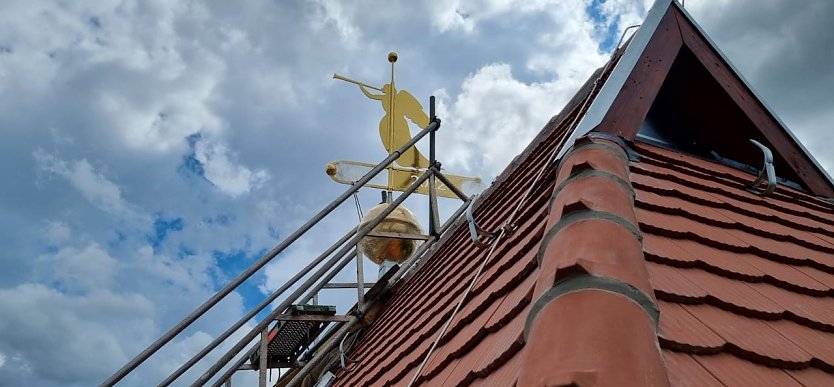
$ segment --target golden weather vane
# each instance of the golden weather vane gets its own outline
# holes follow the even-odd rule
[[[363,94],[373,100],[380,101],[385,114],[381,119],[379,125],[379,133],[384,147],[389,155],[400,148],[412,138],[407,118],[422,129],[429,124],[429,118],[419,101],[408,91],[396,89],[394,79],[394,64],[399,57],[394,51],[387,55],[391,67],[391,81],[380,88],[336,74],[332,78],[358,85]],[[388,174],[387,186],[371,181],[368,186],[382,189],[402,191],[429,166],[430,161],[413,145],[394,161],[400,166],[392,164],[387,168]],[[327,164],[326,172],[335,181],[345,184],[351,184],[373,167],[373,164],[340,160]],[[452,183],[464,191],[480,189],[481,179],[451,175],[446,175]],[[450,189],[438,184],[437,191],[438,195],[448,197],[457,197]],[[429,193],[427,187],[420,187],[415,192],[425,194]],[[381,95],[372,93],[368,89],[379,91]]]
[[[394,82],[394,64],[398,57],[394,51],[388,54],[388,59],[391,64],[391,82],[379,88],[335,74],[333,78],[357,84],[362,92],[370,99],[380,101],[384,110],[385,114],[380,121],[379,128],[380,137],[386,150],[390,153],[398,149],[412,138],[406,118],[421,128],[426,127],[429,123],[429,117],[423,110],[422,106],[414,96],[407,91],[403,90],[397,91]],[[426,168],[430,165],[428,159],[420,153],[416,147],[411,147],[402,154],[396,161],[400,166],[418,168]],[[368,89],[378,90],[383,94],[372,94]]]

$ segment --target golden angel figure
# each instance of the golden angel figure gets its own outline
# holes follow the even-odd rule
[[[421,128],[426,127],[429,123],[429,118],[416,98],[405,90],[398,91],[389,83],[382,87],[383,94],[374,94],[368,91],[364,85],[359,84],[360,89],[368,98],[381,101],[385,114],[380,121],[379,130],[384,147],[390,153],[400,148],[412,138],[406,117]],[[400,165],[405,167],[426,168],[430,165],[426,157],[422,155],[416,147],[412,146],[395,161]]]

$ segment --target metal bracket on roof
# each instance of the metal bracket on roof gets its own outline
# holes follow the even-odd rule
[[[615,46],[615,51],[619,49],[621,47],[626,35],[628,31],[632,29],[638,28],[642,25],[640,24],[634,24],[636,25],[631,25],[625,28],[623,31],[616,47]]]
[[[488,244],[481,242],[481,237],[485,237],[486,239],[490,239],[494,238],[496,234],[492,232],[487,231],[478,226],[474,218],[473,212],[474,202],[474,197],[471,204],[470,203],[466,210],[466,217],[472,241],[475,245],[481,248],[485,248],[489,246]]]
[[[761,149],[764,157],[763,168],[761,169],[757,178],[748,188],[749,191],[762,196],[768,196],[775,190],[777,183],[773,161],[773,156],[771,150],[756,140],[750,139],[749,141]],[[759,192],[758,188],[765,180],[767,184],[763,192]]]

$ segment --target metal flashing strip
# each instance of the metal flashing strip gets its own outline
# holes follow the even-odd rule
[[[640,155],[630,146],[626,142],[623,138],[614,134],[610,133],[592,131],[585,136],[592,139],[601,139],[611,141],[615,143],[621,147],[626,153],[629,161],[634,162],[640,162]]]
[[[657,0],[648,13],[645,20],[636,32],[609,76],[572,133],[566,141],[564,146],[557,155],[556,159],[561,158],[574,141],[592,130],[600,124],[624,85],[626,80],[638,62],[649,41],[658,27],[663,16],[673,0]]]
[[[572,276],[558,282],[538,298],[532,306],[526,320],[524,332],[524,337],[526,342],[533,322],[541,310],[550,303],[560,297],[577,292],[591,290],[603,291],[620,295],[641,307],[651,320],[656,331],[658,327],[660,311],[654,300],[644,292],[630,284],[615,278],[596,276],[589,274],[581,274]]]
[[[765,111],[770,114],[779,125],[787,134],[804,154],[821,173],[827,179],[829,184],[834,188],[834,180],[828,173],[798,139],[793,133],[774,111],[733,64],[709,36],[688,12],[683,6],[677,6],[680,11],[710,46],[725,63],[733,73],[750,92],[759,104],[761,104]],[[659,0],[659,2],[664,2],[668,0]]]
[[[609,221],[624,227],[629,231],[642,243],[642,235],[639,229],[627,219],[615,214],[609,212],[590,210],[591,209],[574,211],[563,215],[557,224],[553,225],[546,233],[542,239],[537,256],[537,263],[541,267],[542,257],[548,246],[550,241],[559,231],[572,224],[586,220],[602,220]]]

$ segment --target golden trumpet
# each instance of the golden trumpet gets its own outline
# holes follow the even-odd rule
[[[342,80],[347,82],[352,83],[368,88],[379,91],[383,91],[381,88],[375,87],[362,82],[356,81],[340,75],[334,73],[333,78],[336,79]]]

